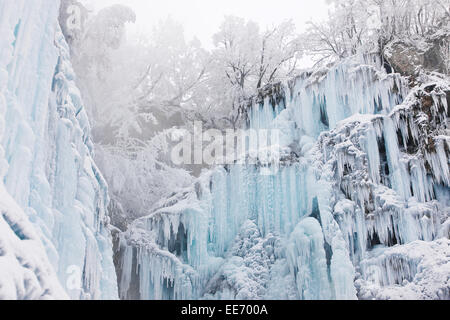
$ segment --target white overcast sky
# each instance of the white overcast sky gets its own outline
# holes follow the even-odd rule
[[[216,33],[225,15],[234,15],[258,22],[261,27],[279,23],[290,18],[296,23],[298,31],[304,30],[307,20],[324,20],[328,13],[328,6],[325,0],[83,0],[84,3],[88,2],[93,10],[97,10],[103,7],[118,3],[127,5],[134,9],[137,15],[137,21],[136,26],[130,27],[131,32],[149,30],[160,20],[170,15],[176,20],[182,23],[188,38],[197,37],[207,48],[212,45],[212,35]]]

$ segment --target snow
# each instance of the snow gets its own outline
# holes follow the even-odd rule
[[[370,256],[362,265],[362,276],[356,283],[362,287],[361,297],[365,299],[378,299],[387,300],[391,299],[400,300],[448,300],[450,297],[450,262],[449,258],[450,254],[450,241],[447,239],[441,239],[431,242],[416,241],[403,246],[396,246],[392,248],[376,248]]]
[[[0,1],[0,28],[2,36],[0,40],[0,157],[2,178],[0,182],[2,210],[0,239],[2,255],[0,263],[1,273],[0,298],[35,299],[39,298],[112,299],[117,298],[117,283],[112,257],[112,246],[107,224],[106,207],[108,202],[107,185],[92,159],[93,147],[90,137],[90,127],[80,94],[74,83],[75,76],[70,63],[69,49],[58,25],[59,1],[47,0],[25,1]]]
[[[47,257],[44,246],[42,244],[38,235],[35,231],[34,227],[24,212],[11,197],[5,189],[3,183],[0,183],[0,275],[0,300],[25,300],[68,299],[67,295],[59,282],[55,272]]]

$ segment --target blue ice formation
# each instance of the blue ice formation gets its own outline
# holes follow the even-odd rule
[[[13,239],[4,233],[0,232],[0,267],[15,273],[13,284],[2,285],[9,277],[3,274],[0,280],[0,298],[34,299],[42,298],[103,299],[117,299],[117,284],[106,208],[108,203],[107,186],[92,158],[93,146],[90,137],[90,127],[80,94],[75,84],[75,76],[70,63],[69,50],[58,23],[59,1],[51,0],[0,0],[0,11],[0,184],[2,204],[8,202],[8,208],[0,219],[0,223],[9,222],[9,227],[14,233]],[[16,296],[13,291],[14,287],[21,288]],[[6,249],[5,256],[13,259],[4,260],[2,254]],[[23,268],[11,266],[21,264]]]
[[[270,175],[260,173],[271,163],[252,165],[237,164],[217,168],[202,175],[194,186],[160,203],[149,216],[137,220],[121,238],[119,290],[122,299],[347,299],[400,298],[382,290],[390,286],[406,286],[408,278],[412,282],[405,291],[415,298],[446,298],[449,294],[445,272],[438,273],[428,293],[420,289],[418,266],[424,263],[423,256],[411,258],[409,251],[397,250],[403,254],[390,254],[392,247],[417,246],[440,239],[436,256],[443,259],[442,268],[448,268],[449,221],[449,137],[435,133],[447,128],[447,97],[450,87],[444,82],[421,87],[411,92],[401,75],[386,73],[377,57],[367,56],[349,59],[331,68],[304,74],[291,82],[272,87],[268,94],[259,96],[241,113],[248,129],[278,129],[284,158],[279,169]],[[391,279],[385,280],[385,274],[392,274]],[[375,278],[374,267],[381,276]]]

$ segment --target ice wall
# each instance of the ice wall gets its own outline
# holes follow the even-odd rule
[[[38,279],[43,292],[27,293],[31,284],[26,278],[17,278],[15,285],[26,291],[16,298],[58,297],[68,296],[74,299],[117,299],[117,285],[107,216],[105,212],[108,200],[106,184],[92,159],[93,152],[88,119],[78,90],[75,85],[68,48],[58,23],[59,1],[51,0],[0,0],[0,83],[1,173],[2,203],[8,201],[8,211],[3,212],[2,228],[10,228],[7,233],[0,232],[0,246],[5,241],[12,244],[7,253],[16,256],[20,264]],[[14,287],[12,283],[8,286],[0,286],[0,297],[9,297]],[[33,259],[35,264],[27,263],[27,259]],[[0,281],[7,277],[2,271]],[[5,265],[11,270],[16,268],[12,265]],[[0,268],[3,259],[0,249]],[[55,283],[56,274],[60,284]]]
[[[154,213],[137,221],[122,237],[121,250],[122,257],[120,291],[121,298],[164,299],[341,299],[403,298],[394,287],[408,287],[409,298],[448,298],[448,273],[450,262],[448,257],[449,233],[449,175],[448,98],[450,90],[447,82],[430,83],[410,92],[403,78],[396,74],[387,74],[376,56],[351,58],[329,69],[304,74],[293,81],[270,88],[252,102],[242,113],[249,129],[279,129],[282,154],[280,168],[267,176],[267,168],[272,164],[261,161],[259,165],[234,165],[218,168],[202,176],[195,186],[161,203]],[[431,270],[433,257],[439,260],[433,270],[438,276],[423,280],[421,265]],[[437,252],[430,257],[425,254],[427,245]],[[422,255],[407,254],[416,247],[421,248]],[[375,267],[378,276],[372,275]]]

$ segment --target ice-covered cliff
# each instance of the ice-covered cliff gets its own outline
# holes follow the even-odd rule
[[[152,214],[136,221],[122,237],[119,287],[121,298],[162,299],[374,299],[449,299],[450,249],[449,232],[450,218],[448,103],[450,92],[448,81],[438,81],[410,90],[399,74],[387,74],[377,57],[351,58],[329,69],[304,75],[289,83],[273,87],[241,111],[250,129],[278,129],[281,133],[280,141],[284,152],[280,169],[272,175],[261,174],[262,165],[235,165],[218,168],[202,176],[193,187],[162,202]]]
[[[92,158],[93,152],[88,119],[79,92],[76,88],[67,45],[58,23],[59,1],[51,0],[0,0],[0,218],[0,298],[23,299],[56,298],[91,299],[117,299],[117,284],[112,255],[112,248],[106,210],[108,200],[107,186]]]

